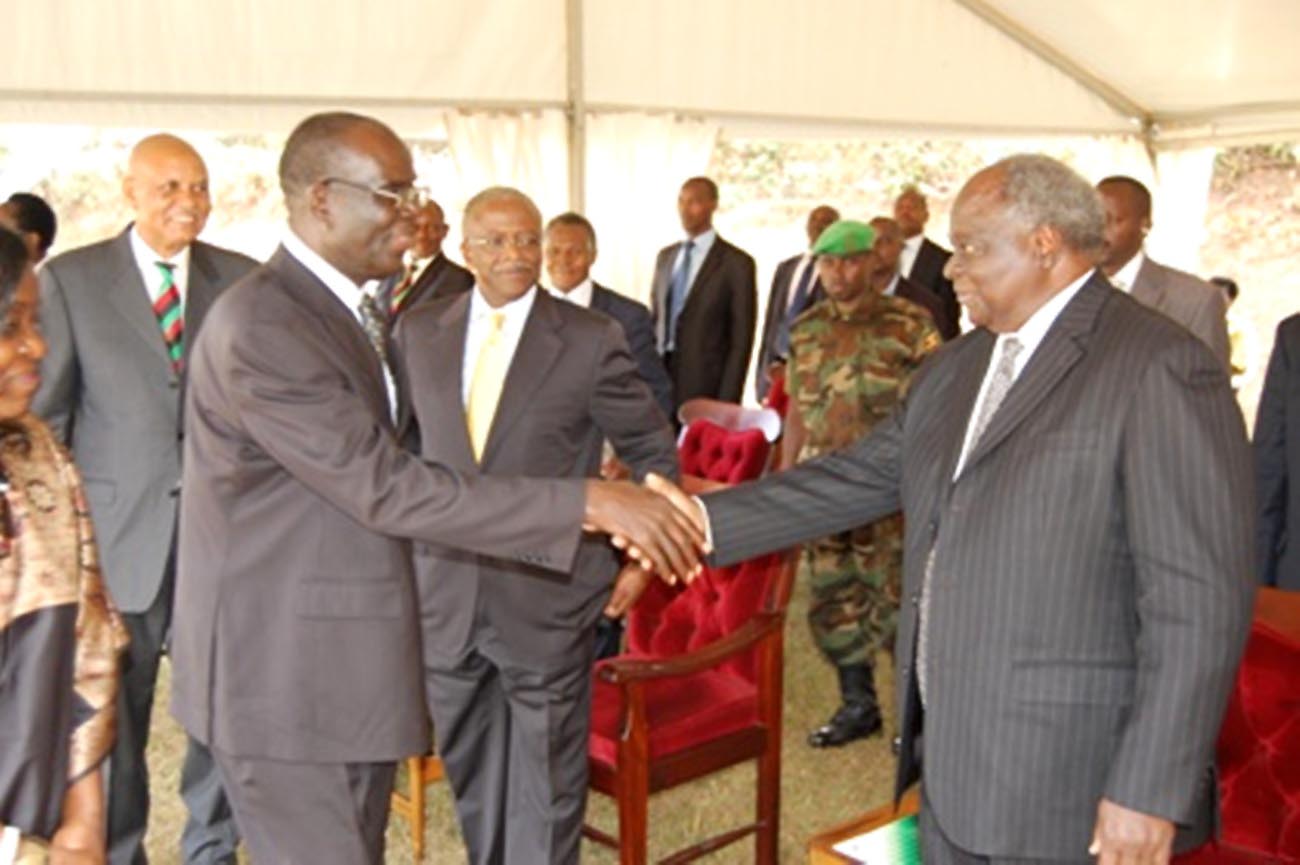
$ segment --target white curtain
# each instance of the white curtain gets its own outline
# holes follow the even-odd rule
[[[1202,272],[1200,253],[1206,234],[1205,223],[1216,148],[1202,148],[1161,151],[1158,155],[1156,174],[1157,182],[1152,188],[1154,203],[1153,226],[1147,246],[1152,256],[1163,263],[1191,272],[1203,277],[1210,275]]]
[[[636,113],[595,113],[588,117],[586,168],[586,214],[597,231],[599,254],[592,272],[597,281],[648,305],[655,255],[660,248],[678,238],[681,232],[676,209],[677,194],[684,179],[706,173],[719,128],[713,123],[667,115]]]
[[[564,114],[558,110],[538,111],[446,112],[444,118],[450,159],[435,167],[432,176],[421,179],[431,187],[444,210],[451,230],[444,246],[453,258],[459,258],[461,215],[464,205],[474,194],[488,187],[502,185],[518,188],[532,199],[546,218],[567,209],[568,193],[567,135]]]

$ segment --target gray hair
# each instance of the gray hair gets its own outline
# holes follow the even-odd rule
[[[1081,253],[1098,254],[1104,245],[1104,210],[1098,192],[1088,181],[1062,162],[1040,154],[1017,154],[999,161],[992,167],[1001,170],[1003,176],[1002,193],[1012,218],[1029,227],[1048,226],[1059,231],[1066,245]]]
[[[516,188],[503,186],[494,186],[485,189],[476,194],[466,203],[463,213],[464,222],[469,223],[479,209],[489,204],[501,201],[515,201],[523,204],[530,210],[540,226],[542,222],[541,212],[534,202],[525,194]]]

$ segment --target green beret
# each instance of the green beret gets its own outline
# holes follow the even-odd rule
[[[814,256],[828,255],[838,257],[845,257],[869,252],[874,244],[875,233],[869,224],[857,221],[841,219],[831,224],[819,235],[811,251]]]

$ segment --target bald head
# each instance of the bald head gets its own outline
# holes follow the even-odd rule
[[[872,219],[870,224],[876,235],[873,251],[876,259],[876,266],[873,271],[873,283],[880,282],[882,288],[888,285],[898,271],[904,237],[902,229],[897,220],[882,215]]]
[[[201,157],[189,143],[173,135],[162,133],[143,138],[132,150],[123,182],[123,193],[134,213],[136,230],[148,246],[161,257],[171,259],[192,243],[205,226],[211,207],[207,169]]]
[[[435,201],[428,201],[415,213],[415,232],[410,254],[417,259],[428,259],[438,254],[449,229],[442,209]]]
[[[840,219],[840,213],[834,208],[827,205],[820,205],[812,210],[807,217],[806,230],[810,249],[815,244],[818,237],[829,225]]]
[[[406,151],[405,146],[391,129],[374,118],[348,112],[325,112],[308,117],[293,130],[286,142],[279,165],[279,180],[291,213],[304,204],[307,191],[314,185],[329,177],[353,177],[349,169],[358,168],[357,162],[367,162],[371,150],[399,148]]]
[[[478,218],[481,213],[501,204],[514,204],[527,211],[537,223],[537,229],[540,233],[542,219],[540,211],[532,200],[522,192],[515,188],[500,186],[485,189],[471,198],[464,208],[464,222],[467,227]]]

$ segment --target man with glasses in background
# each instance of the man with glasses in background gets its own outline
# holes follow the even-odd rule
[[[690,577],[702,537],[670,505],[637,485],[570,480],[518,480],[461,475],[445,465],[421,461],[397,445],[396,398],[384,320],[372,293],[379,280],[396,272],[412,239],[415,209],[420,205],[410,153],[389,127],[369,117],[335,111],[306,118],[289,136],[279,167],[290,222],[281,249],[217,303],[192,354],[177,588],[173,710],[188,732],[211,748],[254,863],[383,862],[384,834],[396,761],[429,750],[410,539],[528,564],[538,573],[570,571],[585,527],[623,534],[658,573]]]

